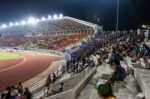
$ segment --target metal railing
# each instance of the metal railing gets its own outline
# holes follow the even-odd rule
[[[27,85],[26,85],[30,90],[31,92],[35,91],[40,88],[43,87],[44,87],[44,86],[46,82],[47,76],[31,84]],[[55,71],[53,72],[57,75],[56,76],[60,75],[61,71],[60,72],[59,68]],[[58,64],[61,65],[58,67],[62,67],[62,63]],[[56,72],[57,72],[57,73],[56,74]],[[52,74],[52,73],[51,72],[51,74]]]

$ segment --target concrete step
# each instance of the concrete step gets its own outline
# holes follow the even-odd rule
[[[93,77],[91,81],[89,83],[83,90],[79,96],[78,95],[77,99],[100,99],[97,94],[97,92],[94,88],[94,84],[95,84],[99,81],[107,81],[103,79],[101,79],[101,78],[103,74],[108,74],[108,76],[111,72],[111,68],[110,70],[109,65],[105,64],[102,65],[97,68],[97,72]],[[135,99],[136,96],[138,92],[137,83],[135,79],[134,80],[134,76],[130,75],[126,78],[125,83],[121,83],[117,86],[121,86],[122,87],[117,87],[117,91],[114,92],[114,93],[117,98],[118,99]]]

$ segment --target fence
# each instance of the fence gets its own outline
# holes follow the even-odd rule
[[[36,93],[39,89],[43,89],[44,88],[44,95],[47,89],[45,89],[44,87],[47,77],[48,76],[44,77],[40,80],[30,84],[26,85],[30,90],[32,93]],[[57,74],[55,75],[57,76],[61,75],[61,69],[60,68],[62,68],[62,64],[63,60],[59,65],[59,68],[53,73]],[[51,72],[51,74],[52,74],[52,73]]]

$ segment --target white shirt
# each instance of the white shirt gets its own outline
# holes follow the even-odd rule
[[[95,65],[98,65],[98,60],[96,56],[92,55],[92,59],[93,59]]]

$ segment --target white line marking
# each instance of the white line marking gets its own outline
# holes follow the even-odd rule
[[[20,65],[26,61],[25,57],[24,59],[23,57],[23,61],[18,64],[8,68],[1,70],[0,73],[11,69],[17,67],[19,66],[17,65]]]

